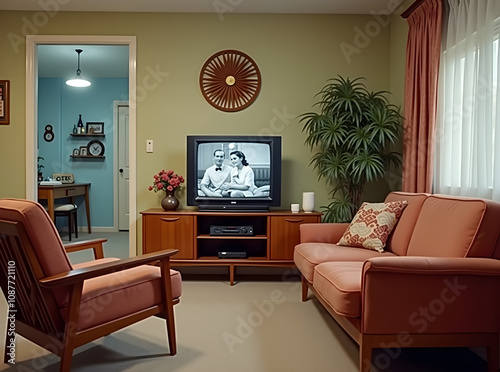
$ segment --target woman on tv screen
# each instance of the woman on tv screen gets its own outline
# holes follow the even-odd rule
[[[256,188],[254,182],[254,173],[247,160],[243,152],[237,150],[230,153],[230,160],[233,166],[231,170],[231,182],[222,184],[222,196],[241,197],[252,197]]]

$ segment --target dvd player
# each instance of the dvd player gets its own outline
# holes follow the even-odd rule
[[[221,251],[223,252],[218,252],[218,258],[247,258],[247,256],[246,252],[233,252]]]
[[[251,225],[238,226],[216,225],[210,225],[210,236],[221,236],[225,235],[240,236],[253,236],[253,226]]]

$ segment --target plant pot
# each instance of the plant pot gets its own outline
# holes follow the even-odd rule
[[[171,191],[166,190],[166,196],[162,199],[161,204],[162,208],[166,211],[172,211],[177,210],[177,209],[179,205],[179,201],[176,197],[175,194],[175,190]]]

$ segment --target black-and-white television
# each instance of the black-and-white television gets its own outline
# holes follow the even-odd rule
[[[204,135],[192,135],[187,137],[187,204],[191,206],[198,206],[200,211],[240,211],[244,212],[253,211],[265,211],[272,207],[277,207],[281,205],[281,178],[282,140],[280,136]]]

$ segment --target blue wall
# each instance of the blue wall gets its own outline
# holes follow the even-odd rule
[[[76,88],[67,86],[61,78],[40,78],[38,90],[39,94],[38,105],[38,133],[39,155],[45,159],[40,162],[46,167],[42,169],[44,179],[54,173],[74,173],[76,183],[90,182],[91,224],[96,227],[113,227],[113,193],[116,188],[113,183],[113,100],[128,100],[128,79],[92,79],[92,86],[85,88]],[[105,145],[105,159],[74,159],[70,157],[74,149],[85,145],[95,138],[89,137],[77,138],[70,135],[81,113],[84,126],[86,122],[104,122],[104,137],[97,138]],[[76,198],[79,205],[78,222],[80,226],[86,226],[86,216],[83,198]],[[55,138],[52,142],[46,142],[44,138],[45,128],[48,124],[52,125]]]

